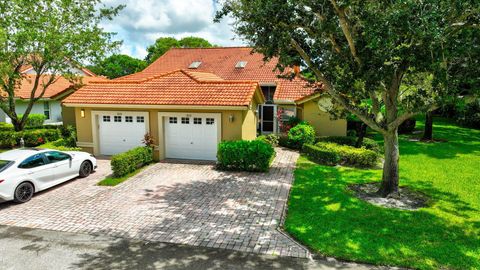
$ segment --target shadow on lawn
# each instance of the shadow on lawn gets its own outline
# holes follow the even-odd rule
[[[315,165],[301,160],[296,173],[296,184],[292,190],[286,227],[289,232],[302,242],[324,254],[346,259],[389,265],[420,268],[442,268],[463,269],[480,267],[480,239],[478,235],[480,228],[479,222],[468,220],[463,211],[478,211],[455,195],[440,191],[430,185],[426,184],[420,188],[440,204],[440,211],[428,209],[416,211],[405,211],[378,207],[355,198],[347,188],[348,184],[373,182],[381,175],[377,172],[369,170],[354,170]],[[443,216],[441,210],[460,217],[463,221],[454,223]]]

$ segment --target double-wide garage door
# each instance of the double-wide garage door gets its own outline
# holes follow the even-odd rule
[[[163,117],[165,132],[165,153],[167,158],[182,159],[216,160],[217,148],[219,140],[220,122],[220,116],[216,114],[171,114]]]
[[[143,144],[144,135],[148,132],[148,112],[105,112],[98,115],[99,129],[99,139],[100,153],[103,155],[112,155],[124,152],[136,147],[144,145]]]
[[[163,123],[163,132],[159,136],[164,136],[164,148],[166,158],[181,159],[216,160],[217,148],[220,136],[221,119],[220,114],[198,113],[159,113],[159,118]],[[98,112],[98,131],[100,154],[105,155],[112,155],[124,152],[139,146],[143,146],[144,135],[149,131],[149,118],[148,112],[124,112],[117,111],[113,112]]]

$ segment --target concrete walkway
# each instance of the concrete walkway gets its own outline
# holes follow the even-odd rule
[[[54,231],[6,226],[0,226],[0,269],[11,270],[23,269],[36,270],[53,269],[57,270],[70,269],[130,270],[137,269],[147,270],[154,269],[289,269],[319,269],[323,270],[334,269],[385,269],[375,267],[331,261],[313,260],[301,258],[282,257],[256,254],[220,249],[128,240],[120,238]]]

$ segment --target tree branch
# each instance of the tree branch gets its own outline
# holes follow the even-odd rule
[[[315,74],[318,80],[323,83],[324,89],[338,102],[346,109],[355,115],[374,130],[384,134],[387,132],[379,125],[366,114],[360,110],[350,105],[347,99],[335,91],[334,88],[319,69],[315,66],[312,60],[299,44],[292,37],[291,41],[292,45],[300,55],[309,67]]]
[[[333,6],[335,11],[337,14],[339,18],[340,25],[345,37],[347,40],[350,50],[351,53],[353,57],[360,67],[362,64],[362,62],[357,53],[357,51],[352,33],[350,28],[349,23],[346,17],[345,10],[337,6],[336,0],[330,0]]]

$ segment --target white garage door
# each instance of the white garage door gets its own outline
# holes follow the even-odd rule
[[[99,114],[99,139],[100,153],[103,155],[112,155],[124,152],[136,147],[144,145],[142,141],[145,135],[148,131],[148,112],[106,112]]]
[[[216,160],[217,148],[219,138],[220,116],[216,114],[186,114],[181,115],[173,115],[164,117],[166,156],[167,158],[184,159],[211,160]]]

